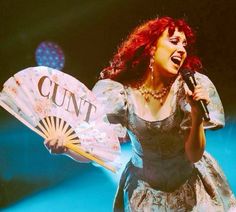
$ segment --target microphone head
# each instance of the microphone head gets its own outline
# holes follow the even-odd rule
[[[194,74],[195,72],[186,68],[182,68],[184,69],[180,69],[179,72],[183,79],[185,81],[191,77],[194,77]]]
[[[194,74],[196,72],[186,68],[181,68],[180,70],[179,68],[179,74],[180,72],[181,76],[191,75],[192,77]]]
[[[186,69],[180,69],[179,72],[180,73],[182,78],[185,82],[190,90],[193,91],[194,91],[194,87],[197,85],[196,81],[194,77],[194,71],[192,71],[188,69],[184,68]]]

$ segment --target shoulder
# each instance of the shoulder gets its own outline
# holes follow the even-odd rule
[[[101,92],[119,92],[123,93],[124,91],[124,85],[116,81],[109,79],[103,79],[98,81],[97,81],[92,90],[94,93]]]
[[[99,80],[95,85],[92,90],[93,93],[100,102],[104,105],[106,105],[107,109],[107,110],[118,111],[125,108],[126,104],[127,98],[124,86],[120,83],[116,81],[114,81],[110,79],[102,79],[104,80]]]
[[[196,71],[194,75],[197,81],[202,84],[206,85],[210,86],[208,85],[213,85],[212,81],[211,81],[207,75],[197,72]]]
[[[207,90],[210,97],[210,98],[214,98],[219,99],[219,95],[215,86],[211,80],[210,81],[209,77],[203,74],[199,73],[196,72],[195,77],[197,82],[206,88],[206,90]]]

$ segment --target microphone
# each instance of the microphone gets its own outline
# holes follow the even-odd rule
[[[187,69],[180,69],[180,71],[179,71],[183,79],[187,85],[189,89],[193,92],[194,92],[194,89],[197,84],[196,79],[195,81],[194,73],[191,71]],[[202,116],[205,121],[209,121],[210,119],[209,115],[209,111],[208,111],[206,102],[204,100],[201,100],[197,101],[198,106],[200,109],[202,113]]]

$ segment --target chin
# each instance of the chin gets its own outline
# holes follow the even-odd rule
[[[176,77],[178,75],[179,67],[180,66],[176,67],[178,66],[170,66],[172,67],[168,66],[170,67],[164,67],[166,68],[162,69],[161,73],[163,77],[167,77],[169,78]]]
[[[168,70],[167,75],[169,75],[170,77],[173,76],[171,77],[178,75],[178,71],[180,70],[175,68],[173,69]]]

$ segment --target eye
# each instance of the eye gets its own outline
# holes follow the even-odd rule
[[[170,40],[170,41],[172,44],[177,45],[179,41],[180,40],[174,39]]]

